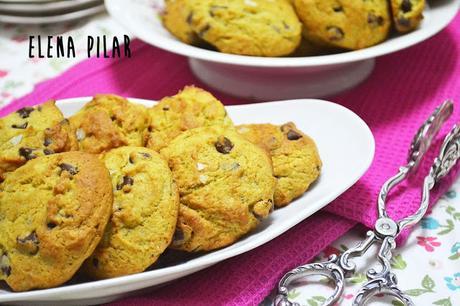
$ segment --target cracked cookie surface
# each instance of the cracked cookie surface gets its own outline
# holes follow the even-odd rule
[[[187,86],[177,94],[173,96],[163,98],[159,103],[148,110],[149,124],[145,134],[145,143],[148,148],[158,151],[168,145],[168,143],[184,131],[199,127],[217,125],[232,127],[233,123],[227,114],[223,104],[208,92],[199,88],[191,86]]]
[[[207,251],[227,246],[255,228],[259,224],[260,220],[268,216],[273,207],[273,195],[275,183],[270,159],[264,150],[246,140],[233,130],[215,126],[192,129],[182,134],[172,141],[169,146],[163,149],[161,153],[168,162],[180,194],[180,204],[178,222],[172,245],[173,248],[186,251]]]
[[[301,37],[301,24],[289,0],[279,0],[275,1],[265,0],[208,0],[204,1],[188,0],[191,11],[188,19],[191,27],[199,37],[217,48],[220,52],[256,56],[283,56],[291,53],[298,47]]]
[[[81,152],[69,152],[35,158],[22,167],[9,174],[0,186],[0,258],[0,280],[4,280],[15,291],[55,287],[69,280],[79,268],[85,259],[91,255],[101,238],[110,215],[112,204],[112,187],[108,171],[96,156]]]
[[[72,128],[75,132],[75,137],[78,144],[79,150],[96,154],[115,148],[128,145],[133,146],[143,146],[143,132],[147,125],[147,119],[146,108],[142,105],[131,103],[127,100],[121,97],[113,95],[97,95],[76,114],[69,118],[70,123]]]
[[[327,46],[336,47],[352,50],[362,49],[379,43],[383,41],[387,38],[391,25],[391,19],[387,0],[353,0],[349,1],[335,0],[294,0],[294,4],[297,12],[304,26],[303,34],[305,38],[313,42]]]
[[[72,139],[72,135],[70,125],[61,112],[55,105],[54,100],[38,106],[22,108],[0,119],[0,181],[2,181],[7,172],[10,172],[23,165],[28,161],[41,156],[68,151],[75,148],[75,143]]]
[[[236,127],[238,133],[253,143],[259,146],[268,152],[272,160],[274,175],[277,181],[274,196],[274,202],[276,207],[282,207],[287,205],[296,198],[302,195],[317,178],[320,174],[322,164],[314,141],[295,127],[294,123],[288,123],[281,126],[269,124],[257,124],[241,125]]]
[[[166,162],[155,152],[146,148],[134,147],[122,147],[110,151],[102,156],[103,161],[111,174],[114,197],[112,215],[103,238],[93,254],[85,263],[84,270],[89,276],[98,279],[108,278],[142,272],[155,262],[171,242],[177,219],[179,200],[177,190],[172,178],[172,174]]]

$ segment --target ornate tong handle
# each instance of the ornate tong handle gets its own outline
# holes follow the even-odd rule
[[[419,222],[427,210],[429,202],[429,192],[437,181],[448,172],[453,165],[446,171],[440,170],[441,164],[445,165],[448,161],[440,162],[444,157],[445,146],[452,147],[446,143],[451,143],[449,136],[445,139],[443,147],[439,156],[435,161],[430,171],[430,173],[425,179],[422,191],[422,201],[419,209],[414,215],[404,218],[397,223],[391,220],[386,211],[386,199],[391,190],[405,179],[412,173],[416,172],[420,163],[435,137],[444,123],[449,118],[453,111],[453,101],[447,100],[436,109],[427,120],[419,129],[413,139],[409,150],[408,163],[400,168],[397,174],[386,181],[382,187],[378,197],[379,223],[391,224],[391,233],[387,232],[388,235],[396,236],[404,228]],[[453,155],[449,152],[450,160]],[[455,133],[454,128],[451,133]]]
[[[456,124],[445,138],[439,154],[435,159],[429,173],[425,178],[423,187],[422,200],[418,211],[414,214],[396,222],[386,216],[385,207],[383,207],[384,217],[380,212],[380,217],[376,223],[374,233],[381,239],[381,247],[378,256],[381,268],[378,272],[374,269],[368,270],[367,276],[368,280],[362,287],[356,296],[353,305],[362,305],[376,294],[381,293],[391,295],[397,298],[406,305],[414,305],[410,298],[406,295],[398,288],[396,275],[391,270],[390,262],[392,255],[391,251],[396,247],[395,238],[402,228],[418,223],[425,214],[429,203],[429,192],[439,180],[450,172],[460,157],[460,129]],[[383,204],[389,189],[385,187],[395,186],[394,181],[401,182],[392,178],[385,184],[379,197],[379,201],[383,200]],[[439,117],[434,117],[435,121],[447,119],[442,112],[438,112]],[[426,141],[431,142],[435,134],[429,134]],[[399,174],[407,175],[407,170],[402,167]],[[439,131],[439,126],[433,128],[431,133]],[[379,211],[381,208],[381,202],[379,202]],[[439,124],[443,121],[436,121]],[[449,105],[444,102],[444,106]],[[423,154],[417,156],[421,158]]]
[[[415,172],[417,168],[424,155],[428,149],[431,145],[433,139],[438,133],[440,129],[445,122],[451,115],[453,112],[453,102],[450,100],[448,100],[436,108],[434,112],[431,115],[419,129],[414,137],[410,146],[409,154],[408,159],[408,165],[412,171],[412,168]]]
[[[324,305],[332,305],[340,299],[344,289],[345,277],[354,273],[356,266],[350,259],[362,255],[375,243],[381,244],[378,258],[381,268],[379,272],[372,268],[367,271],[368,280],[360,290],[352,304],[356,306],[362,305],[376,294],[381,293],[392,295],[396,297],[406,305],[411,306],[415,304],[398,288],[396,275],[392,272],[390,262],[392,255],[391,251],[396,247],[395,238],[404,227],[412,225],[418,222],[426,212],[429,201],[429,193],[433,186],[453,168],[460,156],[460,127],[455,126],[445,139],[439,154],[424,181],[422,199],[419,210],[413,215],[405,218],[398,222],[393,221],[387,214],[385,208],[386,197],[391,189],[405,179],[408,175],[416,170],[420,162],[442,125],[452,113],[453,105],[451,101],[447,101],[441,105],[419,129],[411,144],[408,164],[400,168],[399,173],[387,181],[382,187],[378,200],[379,218],[376,223],[374,231],[368,231],[366,239],[339,256],[332,255],[327,262],[307,264],[296,268],[287,273],[279,282],[277,295],[274,302],[274,306],[295,306],[299,305],[288,300],[287,296],[289,284],[300,278],[310,275],[323,275],[332,280],[336,285],[333,294],[325,301]]]

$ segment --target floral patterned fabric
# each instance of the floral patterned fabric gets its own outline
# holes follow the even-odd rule
[[[78,49],[85,46],[86,35],[121,35],[126,33],[112,20],[105,15],[62,26],[17,26],[0,24],[0,108],[33,90],[35,84],[58,75],[73,65],[86,58],[86,49]],[[422,221],[410,236],[407,245],[395,250],[392,265],[402,289],[413,298],[416,305],[460,305],[460,181],[458,181],[427,216]],[[63,59],[29,59],[27,54],[28,50],[28,37],[31,33],[40,34],[43,39],[48,35],[57,35],[61,33],[71,33],[76,42],[77,58]],[[290,297],[302,305],[320,305],[327,295],[322,280],[308,280],[308,284],[313,286],[306,289],[301,281],[290,293]],[[355,261],[359,268],[356,274],[348,279],[344,298],[339,305],[350,305],[356,291],[366,280],[364,268],[370,264],[375,256],[375,250],[370,249],[364,258]],[[318,256],[317,260],[324,260],[331,254],[337,253],[352,246],[364,237],[365,229],[359,226],[327,248]],[[376,305],[381,304],[400,305],[400,303],[390,298],[377,298]],[[270,305],[272,296],[268,296],[263,304]],[[318,286],[318,290],[310,290]]]
[[[422,220],[410,235],[406,244],[393,252],[392,267],[398,279],[399,286],[405,293],[411,297],[415,305],[436,305],[451,306],[460,305],[460,179],[454,185]],[[307,306],[319,306],[331,292],[326,280],[312,280],[298,283],[291,290],[289,296],[292,300]],[[358,268],[356,274],[347,279],[344,298],[338,305],[350,305],[356,293],[367,279],[365,273],[370,264],[375,264],[376,248],[369,250],[364,257],[355,260]],[[337,254],[351,247],[364,238],[366,230],[361,227],[357,227],[327,248],[314,261],[323,261],[333,254]],[[402,303],[390,297],[377,297],[372,305],[402,305]],[[271,305],[274,293],[263,301],[263,305]]]

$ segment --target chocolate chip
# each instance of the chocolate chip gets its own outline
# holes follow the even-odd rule
[[[34,255],[38,252],[39,248],[39,240],[34,230],[33,232],[26,236],[22,238],[21,237],[17,237],[16,239],[18,246],[19,249],[24,251],[32,255]]]
[[[198,37],[203,37],[206,33],[207,32],[211,29],[211,26],[208,24],[206,25],[200,30],[198,34],[200,36]]]
[[[193,13],[194,15],[193,11],[191,12],[190,12],[186,19],[186,22],[190,25],[192,24],[193,18]]]
[[[148,153],[143,152],[139,153],[144,157],[147,158],[151,158],[151,155]]]
[[[15,129],[26,129],[28,125],[28,122],[26,122],[20,125],[13,124],[11,127]]]
[[[44,146],[50,146],[48,145],[52,144],[52,140],[48,138],[45,138],[44,142]]]
[[[123,179],[123,181],[121,183],[117,184],[116,189],[118,190],[122,190],[124,186],[128,185],[132,186],[134,182],[133,178],[132,178],[128,176],[124,176]]]
[[[11,267],[9,266],[2,266],[1,269],[2,273],[6,275],[7,276],[9,276],[11,273]]]
[[[174,242],[178,242],[184,240],[185,237],[183,232],[180,228],[176,228],[176,229],[173,236],[173,240]]]
[[[93,257],[92,259],[92,263],[95,268],[98,268],[99,266],[99,261],[98,259]]]
[[[131,156],[129,156],[129,162],[130,164],[134,164],[134,162]]]
[[[367,20],[368,24],[369,24],[374,27],[381,26],[384,24],[384,18],[381,16],[377,16],[374,14],[369,12]]]
[[[29,117],[30,115],[34,110],[34,108],[30,107],[24,107],[26,108],[22,108],[17,111],[17,113],[18,113],[20,117],[24,119]]]
[[[334,41],[342,40],[344,37],[345,36],[343,30],[340,28],[336,26],[328,26],[326,29],[328,33],[329,37],[329,40]]]
[[[268,200],[271,205],[270,210],[270,212],[273,212],[275,207],[274,204],[273,200],[271,199]]]
[[[161,109],[163,109],[163,111],[169,111],[170,109],[170,107],[169,106],[165,106]]]
[[[49,155],[54,154],[54,151],[49,149],[44,149],[43,151],[45,155]]]
[[[410,20],[404,17],[402,17],[398,19],[398,24],[404,27],[410,27],[411,23],[410,25]]]
[[[411,11],[412,9],[412,4],[410,0],[403,0],[400,6],[400,9],[404,12],[402,13],[407,13]]]
[[[335,6],[334,8],[333,6],[333,11],[336,12],[343,12],[343,7],[341,6]]]
[[[5,253],[4,252],[0,258],[0,269],[3,274],[10,277],[11,271],[10,261],[6,252]]]
[[[223,154],[227,154],[230,153],[234,146],[234,144],[227,138],[223,136],[220,136],[215,144],[215,147],[218,152]]]
[[[272,30],[273,28],[275,32],[280,33],[281,33],[281,29],[277,26],[275,25],[270,26],[272,27]]]
[[[288,140],[295,141],[293,140],[297,140],[303,137],[302,136],[302,135],[295,131],[291,129],[291,130],[288,131],[287,136]]]
[[[69,164],[63,163],[62,163],[58,165],[61,169],[62,171],[66,171],[70,173],[71,175],[75,175],[79,172],[77,168]]]
[[[288,30],[290,29],[290,26],[284,21],[282,22],[285,29]]]
[[[58,225],[56,223],[52,222],[48,222],[47,225],[48,229],[52,229],[56,227]]]
[[[23,157],[27,160],[29,160],[33,159],[37,157],[36,155],[32,154],[33,153],[33,149],[29,148],[25,148],[23,147],[19,149],[19,155]]]
[[[118,118],[114,115],[113,115],[110,117],[112,121],[114,121]]]

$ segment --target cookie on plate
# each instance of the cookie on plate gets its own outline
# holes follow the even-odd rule
[[[281,126],[269,124],[257,124],[241,125],[237,127],[237,131],[243,136],[250,141],[266,150],[271,157],[274,171],[274,175],[277,181],[274,196],[274,202],[276,207],[284,207],[297,197],[301,196],[318,177],[320,174],[322,164],[315,143],[311,138],[304,134],[292,123],[288,123]]]
[[[102,240],[91,257],[85,262],[84,269],[87,274],[93,278],[102,279],[142,272],[156,261],[171,242],[175,229],[179,206],[179,200],[177,190],[172,178],[171,172],[166,162],[155,152],[146,148],[136,147],[122,147],[110,151],[102,156],[103,161],[111,174],[114,193],[114,202],[112,210],[112,215]]]
[[[149,148],[158,151],[166,146],[172,140],[181,133],[187,130],[198,127],[216,125],[233,126],[232,120],[228,117],[225,109],[221,102],[208,92],[199,88],[191,86],[187,86],[177,94],[171,97],[165,97],[156,105],[148,110],[149,124],[145,134],[145,145]]]
[[[191,0],[165,0],[165,9],[162,16],[162,21],[164,26],[176,37],[185,43],[193,45],[198,44],[200,40],[197,34],[193,30],[190,25],[192,15],[191,10],[189,4]]]
[[[79,150],[95,154],[110,150],[110,149],[128,145],[133,146],[143,146],[143,133],[147,123],[147,119],[146,108],[141,105],[132,103],[121,97],[113,95],[97,95],[76,114],[69,118],[72,128],[75,132]]]
[[[12,171],[26,163],[27,161],[37,157],[51,154],[68,151],[75,148],[75,144],[72,140],[70,127],[68,121],[64,119],[63,115],[60,110],[56,107],[54,101],[51,101],[36,107],[25,107],[0,119],[0,181],[3,180],[6,173]]]
[[[217,126],[192,129],[183,133],[171,142],[161,153],[167,160],[180,194],[180,206],[177,227],[172,244],[172,248],[190,252],[197,251],[207,251],[227,246],[255,228],[263,218],[268,216],[273,207],[273,195],[275,183],[270,159],[264,150],[246,140],[235,131]]]
[[[391,19],[387,0],[370,0],[366,1],[358,0],[343,1],[331,0],[294,0],[295,8],[303,24],[305,29],[303,33],[306,39],[319,44],[353,50],[365,48],[379,43],[383,41],[387,38],[391,25]]]
[[[300,42],[301,36],[301,24],[290,2],[286,0],[271,1],[267,0],[207,0],[203,1],[189,0],[191,11],[188,19],[191,27],[198,36],[217,48],[220,52],[256,56],[281,56],[290,54],[296,49]]]
[[[103,163],[96,156],[82,152],[67,152],[36,158],[9,174],[0,186],[0,258],[0,280],[4,280],[15,291],[55,287],[69,280],[79,268],[86,258],[91,255],[101,238],[110,215],[113,201],[112,196],[112,187],[109,174]]]
[[[405,33],[413,30],[417,28],[420,24],[423,19],[423,13],[425,5],[425,0],[391,0],[391,6],[395,27],[398,32]]]

